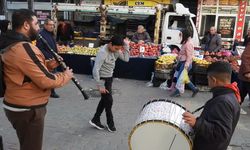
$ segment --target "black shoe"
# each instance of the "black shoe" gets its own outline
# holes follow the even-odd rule
[[[116,130],[115,126],[114,125],[112,126],[107,125],[107,128],[109,132],[115,132]]]
[[[195,97],[199,91],[200,90],[196,88],[193,92],[192,95],[192,97]]]
[[[105,127],[100,123],[102,122],[94,121],[93,119],[89,121],[89,124],[96,128],[100,130],[103,130]]]
[[[55,93],[51,93],[50,97],[55,98],[59,98],[60,96],[59,95]]]
[[[170,93],[170,97],[180,97],[180,93],[179,90],[175,90],[171,95]]]

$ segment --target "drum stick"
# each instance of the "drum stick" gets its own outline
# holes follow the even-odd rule
[[[192,112],[190,113],[194,114],[204,108],[204,105],[198,108]]]

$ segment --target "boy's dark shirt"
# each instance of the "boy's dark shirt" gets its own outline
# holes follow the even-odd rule
[[[229,88],[223,87],[216,87],[211,90],[214,96],[205,104],[204,109],[201,115],[197,119],[196,123],[194,127],[195,135],[194,141],[193,150],[226,150],[230,142],[233,133],[239,119],[240,113],[240,106],[238,101],[233,90]]]

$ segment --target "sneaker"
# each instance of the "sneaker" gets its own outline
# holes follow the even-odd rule
[[[246,111],[241,108],[240,113],[242,115],[246,115],[248,113]]]
[[[194,92],[193,90],[192,97],[195,97],[199,91],[200,90],[196,88]]]
[[[248,101],[247,106],[250,107],[250,102],[249,103]]]
[[[171,95],[170,93],[170,97],[180,97],[180,92],[177,90],[175,90]]]
[[[109,132],[115,132],[116,130],[115,126],[111,126],[107,125],[107,128]]]
[[[50,97],[55,98],[59,98],[60,96],[59,95],[55,93],[51,93]]]
[[[94,121],[93,119],[89,121],[89,124],[96,128],[100,130],[103,130],[105,128],[100,122]]]

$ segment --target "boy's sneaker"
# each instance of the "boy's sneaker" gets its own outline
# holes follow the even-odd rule
[[[100,130],[103,130],[105,127],[100,123],[102,122],[94,121],[93,119],[89,121],[89,124],[96,128]]]
[[[115,132],[116,130],[115,126],[111,126],[107,125],[107,128],[109,132]]]
[[[180,97],[181,96],[179,90],[176,89],[171,95],[170,93],[170,97]]]
[[[197,88],[193,91],[192,96],[193,97],[195,97],[199,91],[199,89]]]
[[[246,115],[248,113],[246,111],[241,108],[240,113],[242,115]]]

